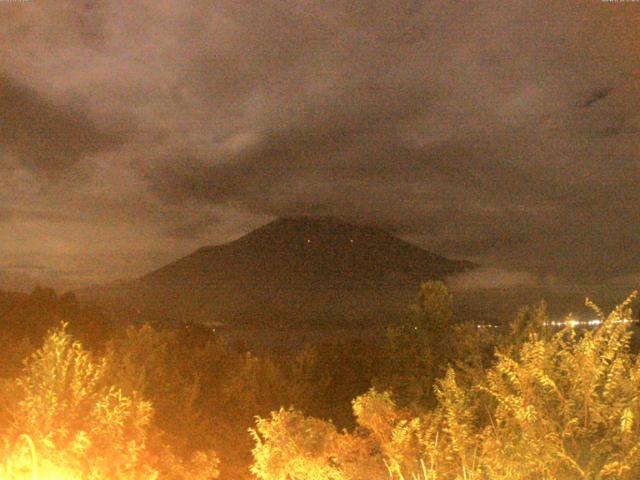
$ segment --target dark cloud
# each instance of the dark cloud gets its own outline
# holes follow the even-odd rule
[[[220,223],[221,219],[219,215],[216,214],[200,215],[196,220],[189,220],[183,221],[176,225],[170,227],[166,230],[166,234],[170,237],[180,240],[186,239],[193,240],[206,241],[206,237],[210,232],[212,226]]]
[[[13,156],[28,168],[48,172],[58,172],[69,168],[86,155],[114,147],[116,143],[114,136],[101,131],[80,111],[61,105],[56,105],[35,91],[6,76],[0,75],[0,148]]]
[[[187,0],[178,3],[167,0],[112,1],[44,0],[10,8],[0,5],[0,41],[11,46],[0,62],[0,70],[8,73],[0,83],[0,146],[8,152],[0,196],[1,218],[28,239],[28,250],[15,234],[5,233],[0,239],[24,256],[40,247],[82,256],[96,249],[107,258],[146,250],[155,259],[181,255],[202,244],[228,240],[276,216],[296,214],[330,215],[387,228],[426,247],[502,267],[577,278],[629,274],[640,261],[640,249],[634,248],[639,176],[640,86],[637,82],[640,9],[630,4],[513,1],[496,8],[495,2],[391,0],[227,1]],[[55,181],[33,172],[62,172]],[[55,231],[56,242],[45,241]]]
[[[583,104],[583,107],[589,107],[596,103],[596,102],[600,101],[604,99],[611,93],[612,89],[611,87],[605,87],[596,90],[591,94]]]

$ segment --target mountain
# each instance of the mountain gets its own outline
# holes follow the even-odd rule
[[[289,217],[276,220],[232,242],[223,245],[203,247],[189,255],[133,281],[84,291],[81,295],[110,305],[129,305],[147,313],[169,317],[182,321],[233,324],[266,324],[273,325],[312,324],[320,327],[327,322],[349,325],[370,322],[373,316],[385,315],[399,307],[390,305],[400,299],[387,298],[398,292],[411,292],[412,296],[422,281],[441,278],[474,267],[471,262],[451,260],[424,250],[375,227],[354,225],[330,218],[320,217]],[[401,295],[403,308],[407,306],[405,297]]]

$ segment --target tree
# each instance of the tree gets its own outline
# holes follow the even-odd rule
[[[448,333],[453,317],[453,298],[445,284],[440,281],[430,281],[422,284],[415,303],[411,308],[414,314],[415,326],[418,330],[423,330],[431,339],[434,344],[437,344],[440,339],[445,338]]]
[[[345,433],[339,433],[331,423],[305,416],[301,412],[291,409],[281,409],[276,412],[272,412],[269,418],[259,418],[256,423],[256,428],[252,431],[256,444],[253,451],[254,461],[250,471],[262,480],[370,480],[381,472],[380,467],[374,459],[372,449],[373,445],[367,438]]]
[[[151,405],[138,397],[125,395],[116,387],[105,383],[106,362],[102,359],[96,359],[77,342],[73,342],[64,325],[48,335],[43,346],[27,360],[24,375],[17,380],[19,399],[15,405],[10,429],[7,434],[8,439],[16,438],[20,435],[27,435],[33,442],[40,456],[48,461],[84,478],[154,479],[157,473],[144,462],[147,434],[153,411]]]
[[[374,383],[379,389],[391,389],[399,402],[403,405],[412,405],[418,409],[433,405],[434,400],[432,386],[435,379],[446,371],[447,363],[451,361],[453,349],[453,308],[452,297],[443,281],[430,281],[421,285],[419,293],[407,316],[397,325],[390,327],[387,336],[387,369]]]
[[[497,426],[496,434],[487,429],[483,455],[487,468],[495,478],[507,478],[515,472],[522,479],[542,478],[591,479],[634,479],[640,477],[640,398],[640,357],[630,351],[631,332],[629,320],[633,318],[629,307],[635,293],[606,317],[594,306],[603,323],[596,330],[580,332],[568,327],[546,340],[533,333],[514,356],[498,353],[497,363],[479,389],[488,393],[494,401],[492,420]]]
[[[15,478],[26,452],[23,448],[16,448],[16,440],[26,438],[37,454],[37,467],[52,478],[113,479],[143,480],[185,478],[197,480],[209,480],[217,477],[217,456],[197,451],[187,462],[175,455],[168,446],[157,441],[163,438],[162,432],[154,428],[152,421],[154,411],[151,403],[145,401],[138,391],[126,392],[111,382],[109,361],[106,357],[97,358],[72,339],[64,324],[47,336],[42,347],[26,361],[23,375],[14,382],[9,382],[3,390],[3,397],[9,400],[11,416],[4,434],[4,474]],[[155,453],[149,448],[152,438],[155,442]]]

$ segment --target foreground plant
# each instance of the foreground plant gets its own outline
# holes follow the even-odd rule
[[[24,478],[152,480],[158,478],[185,478],[203,480],[217,477],[217,457],[200,453],[188,462],[181,461],[163,444],[154,455],[150,446],[152,427],[153,407],[134,392],[128,395],[109,381],[107,359],[95,357],[70,337],[64,325],[48,335],[43,346],[26,361],[24,374],[14,382],[5,386],[3,393],[9,406],[9,427],[3,432],[4,446],[1,478],[16,480]],[[162,432],[153,432],[157,436]]]
[[[305,418],[300,412],[283,410],[257,422],[253,472],[263,480],[311,480],[326,478],[345,480],[394,478],[398,479],[461,480],[483,479],[490,480],[596,480],[613,479],[628,480],[640,478],[640,357],[630,349],[631,302],[635,293],[606,317],[594,306],[603,323],[593,331],[577,331],[571,325],[552,335],[530,332],[526,341],[496,351],[494,362],[483,377],[471,386],[460,385],[452,368],[434,385],[438,405],[429,411],[419,412],[398,408],[390,394],[373,390],[355,400],[353,405],[358,427],[355,431],[338,433],[328,422]]]
[[[508,478],[514,474],[521,478],[613,479],[640,478],[640,356],[631,352],[630,305],[635,293],[607,317],[592,305],[603,322],[597,329],[578,333],[571,327],[558,332],[550,341],[545,342],[533,334],[514,358],[498,354],[496,365],[488,372],[485,384],[479,387],[495,400],[490,419],[495,427],[485,432],[483,446],[484,465],[494,478]]]

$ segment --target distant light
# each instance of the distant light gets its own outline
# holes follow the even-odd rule
[[[309,239],[306,240],[307,243],[311,243],[311,240]]]
[[[583,326],[590,326],[599,325],[604,322],[600,319],[582,320],[572,319],[566,319],[568,320],[557,321],[553,320],[548,322],[546,321],[541,324],[544,326],[561,327],[568,326],[572,327]],[[625,323],[623,324],[632,323],[637,323],[637,321],[633,319],[627,318],[620,319],[614,319],[611,323]],[[484,328],[499,328],[501,325],[491,324],[478,324],[475,326],[479,329]]]
[[[350,239],[350,243],[354,243],[354,240],[352,239]]]

